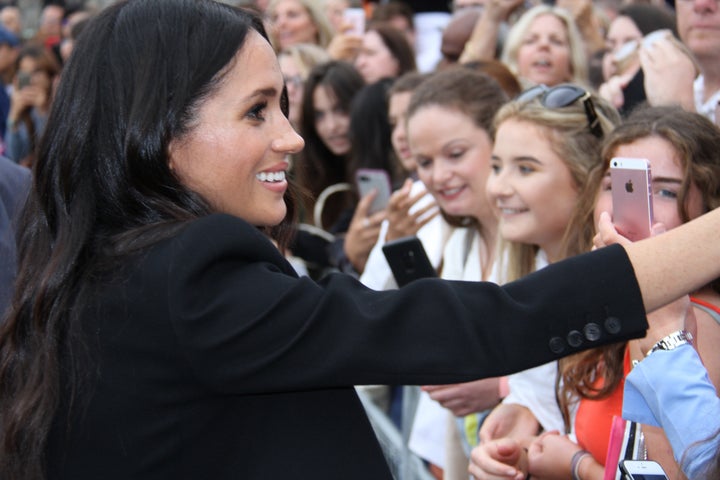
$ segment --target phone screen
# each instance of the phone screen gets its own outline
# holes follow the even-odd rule
[[[620,470],[625,474],[627,479],[632,480],[669,480],[662,468],[661,465],[654,461],[630,460],[624,460],[620,462]]]

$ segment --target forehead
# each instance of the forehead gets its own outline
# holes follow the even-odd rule
[[[283,83],[282,77],[276,55],[268,42],[256,31],[250,30],[242,47],[235,55],[234,59],[227,65],[226,82],[233,82],[233,87],[237,91],[243,91],[275,87]]]
[[[280,0],[275,6],[275,11],[299,11],[303,12],[307,10],[304,5],[300,1],[296,0]]]
[[[551,30],[555,33],[566,34],[565,23],[555,15],[550,13],[544,13],[537,16],[531,23],[528,29],[529,31],[538,30]]]
[[[650,159],[651,164],[652,174],[656,177],[677,177],[681,175],[681,162],[679,154],[672,144],[663,138],[655,136],[651,136],[638,139],[627,144],[619,145],[615,150],[615,156],[638,157]]]
[[[612,21],[609,27],[608,32],[608,36],[614,36],[633,35],[642,36],[642,33],[632,19],[626,16],[619,16]]]

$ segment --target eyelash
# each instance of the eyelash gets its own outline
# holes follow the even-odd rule
[[[248,117],[254,120],[263,121],[265,120],[263,113],[267,107],[267,102],[262,102],[253,106],[247,114]]]

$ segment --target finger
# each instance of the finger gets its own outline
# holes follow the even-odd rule
[[[360,201],[358,202],[354,216],[360,218],[368,216],[369,209],[372,202],[378,193],[376,189],[373,189],[360,199]]]
[[[498,448],[498,442],[493,442],[490,444],[479,447],[472,450],[471,457],[472,462],[471,465],[475,466],[474,475],[481,475],[485,478],[491,478],[487,476],[493,476],[501,478],[515,478],[519,472],[514,466],[504,462],[511,461],[511,458],[501,453]]]
[[[666,232],[667,230],[664,224],[662,223],[656,223],[652,225],[651,230],[651,236],[657,236],[661,234]]]

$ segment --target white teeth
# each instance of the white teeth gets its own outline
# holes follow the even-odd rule
[[[276,172],[261,172],[256,174],[256,178],[263,182],[280,182],[285,180],[285,171],[280,171]]]
[[[462,189],[462,187],[458,187],[458,188],[443,190],[442,193],[444,195],[450,195],[448,196],[454,195],[461,191]]]
[[[504,214],[514,214],[523,212],[526,209],[507,208],[502,208],[500,209],[503,215]]]

